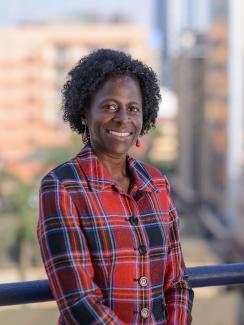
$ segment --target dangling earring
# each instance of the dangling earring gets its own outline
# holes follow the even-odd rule
[[[136,143],[136,147],[140,147],[141,145],[141,143],[139,139],[137,139]]]
[[[87,143],[89,140],[89,135],[87,126],[84,120],[82,120],[82,125],[84,126],[84,130],[82,136],[82,140],[84,144],[88,144]]]

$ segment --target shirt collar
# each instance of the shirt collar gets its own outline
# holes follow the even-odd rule
[[[118,186],[114,182],[111,176],[104,166],[99,160],[90,144],[88,143],[80,152],[76,157],[80,166],[81,166],[86,178],[89,185],[92,190],[99,191],[108,187],[114,187],[118,189]],[[131,174],[133,186],[137,190],[147,192],[158,191],[163,184],[165,188],[165,182],[162,183],[163,177],[153,177],[145,167],[143,163],[127,155],[127,162],[130,174]]]

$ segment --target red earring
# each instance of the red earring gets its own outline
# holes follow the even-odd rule
[[[88,141],[89,137],[86,135],[82,135],[82,140],[85,145]]]
[[[140,147],[141,145],[140,140],[138,138],[136,142],[136,147]]]
[[[82,120],[82,124],[84,127],[84,131],[82,135],[82,140],[85,145],[89,140],[89,135],[87,126],[84,120]]]

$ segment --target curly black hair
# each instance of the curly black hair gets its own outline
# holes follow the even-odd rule
[[[141,132],[141,136],[148,132],[155,124],[159,107],[159,103],[161,99],[159,85],[157,77],[154,71],[149,67],[138,60],[132,59],[130,55],[120,51],[109,49],[99,49],[82,58],[78,63],[68,74],[69,77],[62,90],[62,101],[63,118],[65,122],[69,122],[71,129],[79,134],[85,132],[85,127],[82,123],[82,116],[85,116],[85,111],[89,108],[91,99],[104,82],[111,77],[126,75],[136,78],[139,82],[141,88],[143,103],[143,123]]]

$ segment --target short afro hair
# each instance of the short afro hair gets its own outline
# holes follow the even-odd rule
[[[82,123],[82,117],[89,108],[91,99],[105,81],[112,77],[127,75],[136,78],[139,82],[142,94],[143,104],[143,123],[141,132],[141,136],[148,132],[155,124],[159,107],[159,103],[161,99],[158,79],[154,71],[149,67],[138,60],[132,59],[130,55],[120,51],[109,49],[99,49],[82,58],[78,63],[68,74],[68,79],[62,90],[62,101],[63,118],[65,122],[69,122],[71,129],[82,135],[85,131],[85,127]]]

